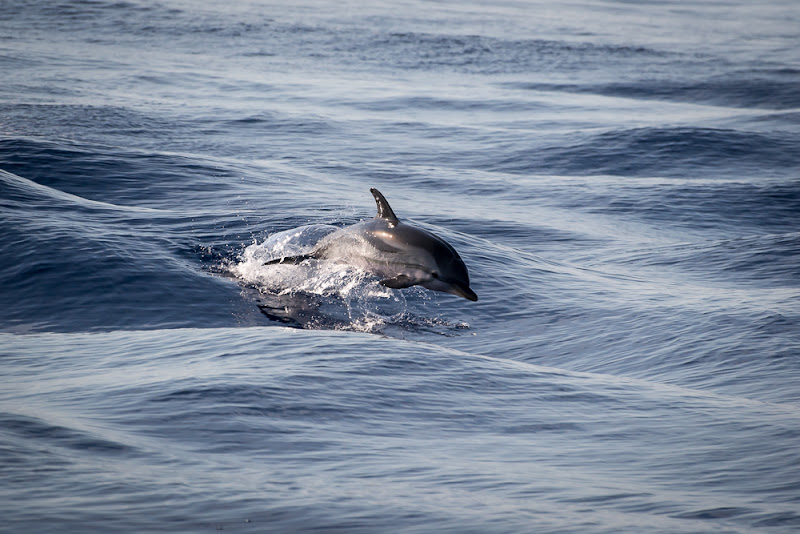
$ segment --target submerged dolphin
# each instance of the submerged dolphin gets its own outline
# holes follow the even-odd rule
[[[453,247],[442,239],[424,230],[400,222],[384,197],[376,188],[371,190],[377,205],[377,214],[375,218],[340,229],[324,237],[308,254],[272,260],[264,264],[297,263],[308,259],[331,260],[343,262],[381,277],[381,285],[396,289],[419,285],[428,289],[450,293],[474,301],[478,300],[477,295],[470,289],[468,271],[463,261]]]

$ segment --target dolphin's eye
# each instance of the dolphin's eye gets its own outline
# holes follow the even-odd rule
[[[439,277],[439,273],[435,271],[433,271],[432,273],[431,271],[431,276],[438,279]]]

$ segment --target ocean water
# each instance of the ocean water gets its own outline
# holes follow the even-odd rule
[[[438,532],[483,533],[797,532],[800,528],[800,55],[800,5],[796,2],[457,2],[81,1],[0,1],[0,532]],[[310,243],[328,231],[375,216],[370,187],[380,188],[400,218],[444,237],[464,258],[478,303],[419,288],[388,290],[357,269],[262,265],[269,251]]]

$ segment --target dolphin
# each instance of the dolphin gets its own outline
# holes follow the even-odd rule
[[[383,195],[373,187],[371,191],[377,204],[377,214],[374,218],[337,230],[321,239],[308,254],[280,258],[266,262],[265,265],[300,262],[311,259],[341,262],[374,274],[381,278],[380,284],[397,289],[420,285],[428,289],[452,294],[477,302],[478,296],[469,288],[469,277],[466,265],[453,247],[441,238],[424,230],[399,221]]]

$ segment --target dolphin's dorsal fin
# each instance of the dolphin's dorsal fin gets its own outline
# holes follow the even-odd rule
[[[393,226],[399,223],[399,222],[395,214],[383,195],[376,188],[371,188],[370,190],[374,197],[377,205],[377,213],[376,217],[387,220],[389,224]]]

